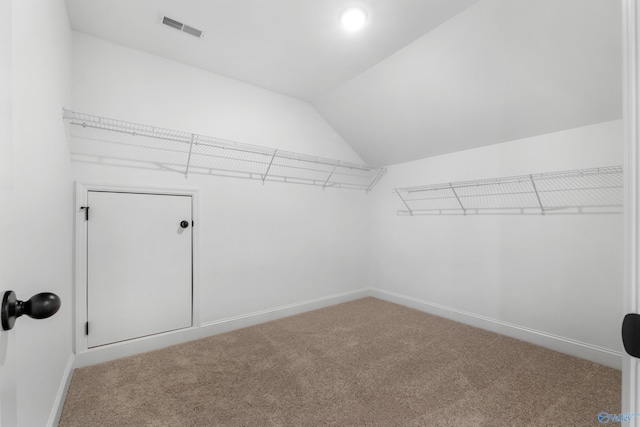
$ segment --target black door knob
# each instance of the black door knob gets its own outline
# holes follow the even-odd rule
[[[183,229],[188,228],[189,224],[189,222],[185,220],[181,221],[180,225]]]
[[[23,315],[27,315],[32,318],[37,319],[42,319],[47,318],[55,314],[59,309],[61,305],[60,299],[57,295],[47,292],[38,294],[26,301],[18,301],[14,291],[6,291],[3,296],[1,310],[1,321],[3,330],[8,330],[12,329],[17,318]]]
[[[640,315],[633,313],[625,315],[622,326],[622,338],[625,351],[630,355],[637,358],[640,358]]]

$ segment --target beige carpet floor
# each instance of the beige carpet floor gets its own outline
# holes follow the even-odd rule
[[[81,369],[75,371],[63,410],[60,426],[342,426],[598,426],[597,416],[600,412],[619,413],[621,373],[616,370],[519,341],[373,298],[355,301],[192,342]]]

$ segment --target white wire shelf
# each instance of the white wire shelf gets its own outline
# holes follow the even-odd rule
[[[406,209],[397,210],[398,215],[469,214],[560,214],[583,213],[621,213],[623,204],[623,166],[605,167],[535,174],[470,181],[447,183],[394,189]]]
[[[384,168],[313,156],[227,140],[214,137],[167,129],[71,111],[64,109],[63,117],[67,125],[72,161],[107,164],[129,167],[171,170],[187,175],[193,173],[254,179],[264,181],[273,181],[313,185],[325,188],[343,188],[370,191],[387,172]]]

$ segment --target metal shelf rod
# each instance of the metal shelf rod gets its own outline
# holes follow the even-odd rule
[[[142,145],[133,144],[103,140],[99,139],[82,137],[77,137],[78,139],[82,139],[107,143],[114,145],[118,145],[122,146],[140,148],[149,150],[165,152],[169,153],[186,154],[185,151],[174,149],[158,147],[150,147]],[[227,156],[215,155],[203,153],[192,153],[197,156],[222,159],[255,164],[260,165],[266,165],[269,163],[256,160],[242,159]],[[281,165],[279,166],[304,171],[317,171],[316,169],[306,168],[298,166]],[[347,172],[334,172],[335,175],[357,177],[360,175],[345,173]],[[174,164],[174,166],[183,166],[179,164]],[[196,143],[196,145],[204,145],[200,143]],[[113,159],[117,159],[116,157],[112,157]],[[82,153],[77,153],[83,155]]]
[[[546,173],[507,177],[477,180],[473,181],[463,181],[451,183],[445,183],[401,188],[401,190],[412,193],[415,192],[430,191],[440,189],[448,189],[452,183],[456,189],[464,188],[504,184],[516,184],[530,181],[532,176],[536,181],[549,180],[556,180],[566,178],[580,178],[592,176],[598,176],[605,177],[609,175],[619,176],[622,172],[622,166],[611,166],[598,168]]]
[[[407,209],[411,216],[412,214],[413,216],[413,212],[412,210],[402,196],[398,190],[399,189],[395,189],[395,191],[398,196],[402,201],[407,208]]]
[[[462,210],[466,213],[465,207],[463,205],[454,188],[452,184],[450,183],[449,185]]]
[[[548,213],[552,211],[570,209],[599,208],[618,208],[621,206],[616,204],[604,205],[599,205],[593,205],[571,206],[571,205],[549,208],[544,212]],[[497,208],[493,207],[491,208],[468,208],[466,213],[471,213],[477,211],[496,211],[501,209],[512,210],[534,210],[538,211],[541,209],[538,207]],[[410,210],[415,214],[422,212],[445,211],[461,211],[461,208],[447,208],[449,209],[441,208],[434,208],[432,209],[414,209]],[[396,212],[404,212],[399,210]]]
[[[217,170],[235,176],[239,174],[254,179],[260,179],[263,183],[275,174],[279,182],[303,182],[322,187],[352,188],[370,191],[386,172],[384,168],[319,157],[200,135],[74,112],[65,109],[62,116],[69,126],[70,148],[71,154],[83,156],[81,161],[99,163],[106,158],[130,162],[131,167],[145,163],[151,163],[157,166],[182,166],[185,174]],[[138,137],[167,142],[159,146],[148,140],[138,140],[137,144],[126,140]],[[98,141],[101,143],[90,145],[89,141]],[[258,167],[262,168],[262,174],[257,171]],[[124,136],[115,137],[116,133]]]
[[[335,165],[334,167],[324,183],[322,189],[323,187],[323,191],[327,186],[327,183],[328,185],[330,179],[334,173],[336,169]]]
[[[535,192],[536,198],[539,204],[542,213],[544,213],[544,207],[541,201],[539,193],[532,175],[531,176],[531,183]]]
[[[191,140],[189,146],[189,150],[187,162],[185,172],[185,176],[188,176],[189,167],[191,159],[192,150],[195,137],[194,133],[193,135],[192,133]]]
[[[555,190],[542,190],[538,189],[538,194],[547,194],[569,192],[615,189],[619,189],[622,187],[618,185],[614,185],[610,186],[600,186],[585,188],[553,189]],[[508,192],[491,194],[491,193],[484,194],[462,195],[458,196],[462,199],[489,197],[497,197],[513,195],[531,195],[535,193],[531,191],[522,191],[518,192]],[[410,201],[443,200],[451,200],[456,197],[451,196],[442,196],[438,197],[432,197],[428,198],[426,197],[407,199]]]
[[[263,185],[272,165],[275,158],[277,154],[277,150],[274,150],[273,156],[272,156],[268,166],[262,179]]]
[[[621,209],[623,204],[623,173],[622,166],[609,166],[596,168],[524,175],[520,176],[445,183],[424,186],[397,188],[393,190],[401,199],[408,211],[398,211],[416,213],[427,211],[432,212],[457,211],[462,209],[462,213],[468,213],[484,209],[496,211],[505,211],[538,209],[541,214],[553,211],[570,209],[581,214],[584,208],[602,208]]]
[[[72,114],[78,114],[68,110],[63,110],[71,116],[64,116],[71,124],[93,129],[110,131],[135,136],[139,136],[162,140],[178,142],[186,144],[190,143],[190,134],[167,130],[163,129],[164,133],[160,132],[161,128],[151,128],[159,130],[155,132],[144,131],[139,131],[132,127],[108,125],[99,126],[87,121],[76,118]],[[242,143],[199,135],[197,135],[200,140],[199,144],[206,147],[226,149],[252,154],[272,155],[274,150],[266,147]],[[284,151],[282,150],[277,150],[279,158],[331,165],[335,165],[351,169],[361,170],[365,172],[382,169],[377,167],[352,163],[340,160],[309,156],[304,154]],[[177,136],[166,136],[165,133],[169,133]],[[246,148],[237,147],[239,144]],[[130,124],[142,127],[143,125]],[[101,118],[97,118],[99,124]],[[207,143],[207,139],[213,140]],[[131,123],[124,122],[120,122],[126,124]]]

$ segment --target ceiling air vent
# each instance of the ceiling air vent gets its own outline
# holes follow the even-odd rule
[[[203,31],[197,29],[165,16],[162,18],[162,23],[178,30],[199,38],[203,37]]]

